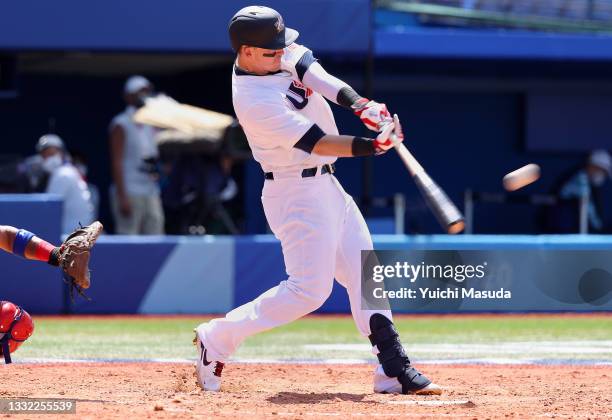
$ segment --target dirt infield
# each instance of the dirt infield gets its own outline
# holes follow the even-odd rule
[[[312,419],[332,417],[417,418],[463,417],[468,418],[523,418],[542,417],[595,418],[610,417],[612,404],[612,366],[540,366],[422,365],[422,369],[447,390],[441,397],[426,397],[371,394],[372,365],[227,364],[222,392],[203,394],[196,385],[192,367],[188,364],[136,363],[88,363],[81,364],[1,365],[0,398],[77,398],[77,418],[105,419],[110,418],[265,418],[276,417]],[[25,418],[20,414],[7,415],[3,417]]]

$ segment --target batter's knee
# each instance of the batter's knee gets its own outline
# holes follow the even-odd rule
[[[333,278],[327,281],[301,280],[299,282],[288,280],[288,287],[295,293],[298,298],[304,305],[305,309],[309,313],[317,309],[322,306],[331,294],[333,287]]]

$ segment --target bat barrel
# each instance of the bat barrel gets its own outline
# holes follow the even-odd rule
[[[452,234],[457,234],[462,232],[465,228],[465,223],[463,219],[454,222],[447,226],[447,233]]]
[[[441,188],[423,171],[414,175],[414,180],[428,206],[440,224],[449,234],[456,234],[461,232],[465,229],[465,224],[463,216]]]

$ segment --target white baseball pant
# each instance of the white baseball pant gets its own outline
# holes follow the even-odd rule
[[[223,318],[215,319],[198,327],[198,333],[203,340],[209,353],[209,360],[227,360],[244,340],[252,335],[290,322],[314,311],[324,303],[331,293],[334,278],[347,289],[353,318],[361,334],[365,336],[370,335],[369,320],[371,315],[378,312],[392,320],[390,311],[361,310],[361,250],[372,250],[373,246],[366,223],[352,197],[347,194],[333,175],[325,174],[302,178],[299,171],[291,174],[274,174],[274,180],[266,180],[262,194],[262,201],[266,217],[274,235],[281,241],[282,249],[288,278],[250,302],[231,311]]]

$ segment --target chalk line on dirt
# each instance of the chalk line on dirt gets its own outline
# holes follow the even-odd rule
[[[444,359],[416,360],[417,364],[422,365],[430,364],[435,365],[521,365],[571,365],[594,366],[612,366],[612,361],[605,359],[525,359],[515,358],[511,359],[505,358],[466,358],[464,359]],[[15,364],[68,364],[91,363],[110,363],[114,364],[129,363],[188,364],[193,364],[196,359],[164,358],[85,358],[79,359],[73,358],[69,359],[55,358],[24,358],[13,360]],[[229,361],[230,363],[243,364],[287,364],[310,365],[320,365],[375,364],[374,359],[268,359],[264,358],[258,359],[245,359],[237,358]]]

